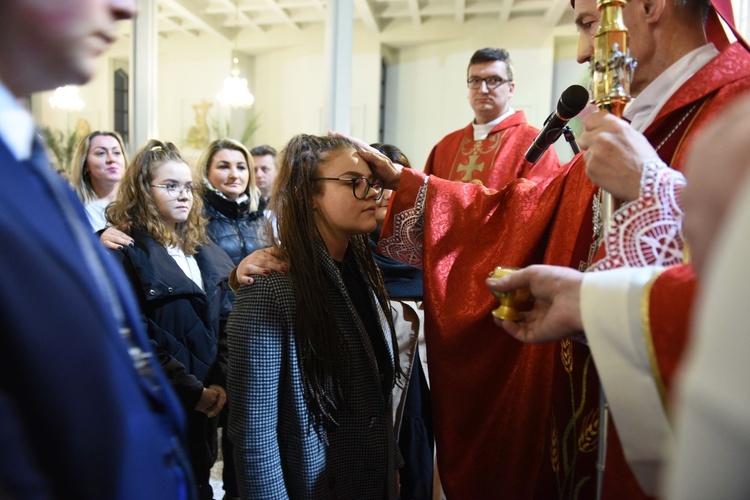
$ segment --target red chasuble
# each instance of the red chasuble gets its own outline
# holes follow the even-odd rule
[[[523,112],[517,111],[496,125],[484,140],[475,141],[473,126],[469,125],[444,137],[432,150],[424,168],[425,173],[449,180],[478,183],[490,188],[499,190],[512,180],[523,177],[534,180],[535,176],[545,176],[560,165],[554,148],[549,148],[536,164],[530,164],[523,156],[540,131],[529,125]]]
[[[598,377],[588,347],[572,341],[534,346],[519,343],[492,323],[491,310],[498,305],[483,282],[495,265],[524,266],[537,262],[575,267],[587,260],[593,234],[591,205],[596,188],[587,178],[581,154],[537,184],[517,179],[498,192],[474,185],[454,183],[431,177],[425,189],[423,174],[405,170],[381,235],[380,250],[395,258],[407,259],[421,252],[424,274],[427,342],[440,474],[448,499],[516,498],[594,498],[596,489],[596,461],[598,449]],[[736,43],[728,48],[686,82],[665,105],[645,134],[667,164],[681,170],[688,144],[721,109],[750,87],[750,55]],[[616,433],[617,415],[610,426],[603,498],[645,498],[624,459]],[[650,329],[655,340],[667,334],[684,339],[686,326],[657,320]],[[654,340],[656,357],[680,357],[679,349],[665,349],[664,343]],[[651,292],[655,299],[668,283],[667,276],[654,282]],[[688,317],[688,300],[671,305],[681,308],[675,314]],[[661,317],[659,302],[653,302],[652,317]],[[658,367],[672,366],[667,359],[657,359]],[[417,213],[420,206],[424,209],[423,228]],[[407,226],[416,221],[416,233]]]

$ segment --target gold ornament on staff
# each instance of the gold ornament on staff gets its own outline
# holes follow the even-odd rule
[[[628,32],[622,18],[622,9],[627,2],[624,0],[597,0],[597,6],[601,14],[601,23],[595,36],[593,61],[590,66],[591,76],[590,80],[592,101],[599,109],[606,110],[621,118],[625,107],[630,100],[630,85],[633,73],[637,63],[630,55],[628,41]],[[602,191],[601,204],[601,218],[603,226],[602,236],[610,228],[613,213],[615,209],[615,201],[610,193]]]

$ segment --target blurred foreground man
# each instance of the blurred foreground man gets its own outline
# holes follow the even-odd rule
[[[116,21],[133,17],[136,7],[135,0],[1,0],[0,11],[0,226],[3,242],[0,246],[0,325],[0,497],[26,499],[66,498],[87,499],[191,499],[193,490],[188,460],[182,447],[183,415],[145,340],[137,307],[121,271],[111,264],[87,226],[86,217],[76,196],[51,168],[36,137],[32,117],[18,102],[31,94],[69,84],[85,84],[93,75],[97,59],[116,39]]]

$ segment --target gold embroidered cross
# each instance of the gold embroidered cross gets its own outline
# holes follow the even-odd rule
[[[457,167],[457,171],[461,171],[465,172],[463,177],[461,180],[464,182],[468,182],[472,180],[474,170],[482,171],[484,166],[484,162],[477,163],[476,161],[480,155],[470,155],[468,164],[462,164]]]

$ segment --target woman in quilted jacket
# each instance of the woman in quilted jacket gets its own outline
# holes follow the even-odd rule
[[[211,239],[227,253],[236,265],[246,256],[256,250],[270,246],[266,221],[263,211],[265,207],[259,207],[259,191],[256,187],[252,158],[246,148],[240,143],[231,139],[220,139],[212,142],[204,152],[199,161],[198,165],[205,178],[203,199],[204,203],[204,213],[209,221],[207,229]]]

